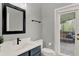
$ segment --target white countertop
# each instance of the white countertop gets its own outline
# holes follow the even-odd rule
[[[43,42],[43,40],[31,41],[32,42],[28,41],[27,41],[23,40],[25,41],[23,42],[19,45],[17,45],[13,42],[8,42],[8,44],[6,43],[5,42],[4,47],[3,45],[0,51],[0,56],[16,56],[21,54],[34,48],[41,45],[42,46]],[[42,47],[41,47],[41,48],[42,48]]]

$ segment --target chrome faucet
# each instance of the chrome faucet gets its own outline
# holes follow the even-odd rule
[[[21,41],[18,37],[17,39],[17,45],[19,45],[19,41]]]

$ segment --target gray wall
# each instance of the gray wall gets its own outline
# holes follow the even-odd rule
[[[41,26],[41,24],[36,23],[32,23],[31,19],[32,21],[32,19],[39,20],[40,20],[41,16],[40,18],[40,5],[38,4],[30,4],[18,3],[20,4],[16,3],[11,3],[17,6],[26,10],[26,33],[24,34],[13,34],[3,35],[4,39],[7,40],[12,40],[18,38],[16,37],[22,38],[26,38],[30,37],[34,40],[38,39],[40,36],[40,34],[41,30],[40,32]],[[2,4],[0,4],[0,31],[0,35],[2,35],[2,22],[1,21],[2,21],[1,17],[2,13]],[[35,25],[36,25],[36,26],[35,27]],[[39,28],[39,29],[38,30],[38,28]]]
[[[54,38],[54,11],[55,9],[63,6],[67,5],[69,4],[61,3],[43,3],[41,7],[43,8],[41,8],[42,10],[41,9],[42,13],[41,11],[42,15],[41,13],[42,19],[42,26],[43,24],[42,29],[42,37],[44,41],[44,47],[48,47],[54,49],[54,41],[55,43]],[[50,43],[51,43],[51,44],[50,45]]]
[[[41,23],[33,22],[31,20],[38,20],[38,21],[41,21],[41,7],[40,4],[37,3],[27,3],[27,15],[26,15],[28,20],[28,23],[31,23],[27,25],[28,28],[26,29],[29,30],[27,32],[30,32],[29,36],[31,36],[32,37],[32,40],[36,40],[40,38],[40,35],[41,35]],[[30,25],[28,26],[28,25]],[[29,29],[28,29],[29,28]],[[40,33],[40,34],[39,34]]]

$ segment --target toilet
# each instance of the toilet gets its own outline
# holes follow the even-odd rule
[[[56,56],[56,54],[52,49],[48,48],[42,48],[42,55],[45,56]]]

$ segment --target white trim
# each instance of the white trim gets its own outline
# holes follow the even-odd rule
[[[60,8],[54,9],[59,12],[63,12],[63,10],[66,11],[64,10],[68,8],[72,10],[75,10],[69,7],[74,7],[76,9],[78,9],[77,6],[79,7],[79,4],[77,3],[75,4],[71,4]],[[77,7],[75,7],[75,6],[76,6]]]
[[[55,30],[54,35],[55,33],[55,51],[56,53],[60,53],[60,34],[57,33],[60,33],[60,19],[59,21],[60,17],[59,19],[60,14],[64,12],[75,11],[79,9],[79,4],[70,4],[72,5],[68,5],[54,10],[55,14],[55,20],[54,18],[55,23],[54,21],[55,25],[54,30]]]
[[[54,21],[55,25],[54,30],[55,30],[54,35],[55,33],[55,51],[56,53],[60,53],[60,45],[59,41],[61,40],[57,39],[61,37],[59,35],[58,32],[59,34],[58,28],[59,30],[59,25],[58,27],[59,19],[57,22],[57,18],[58,20],[59,18],[58,19],[59,15],[57,15],[56,9],[55,11],[55,21],[54,19],[55,23]]]
[[[76,10],[72,10],[74,11],[65,12],[59,13],[62,15],[68,13],[76,12]]]

